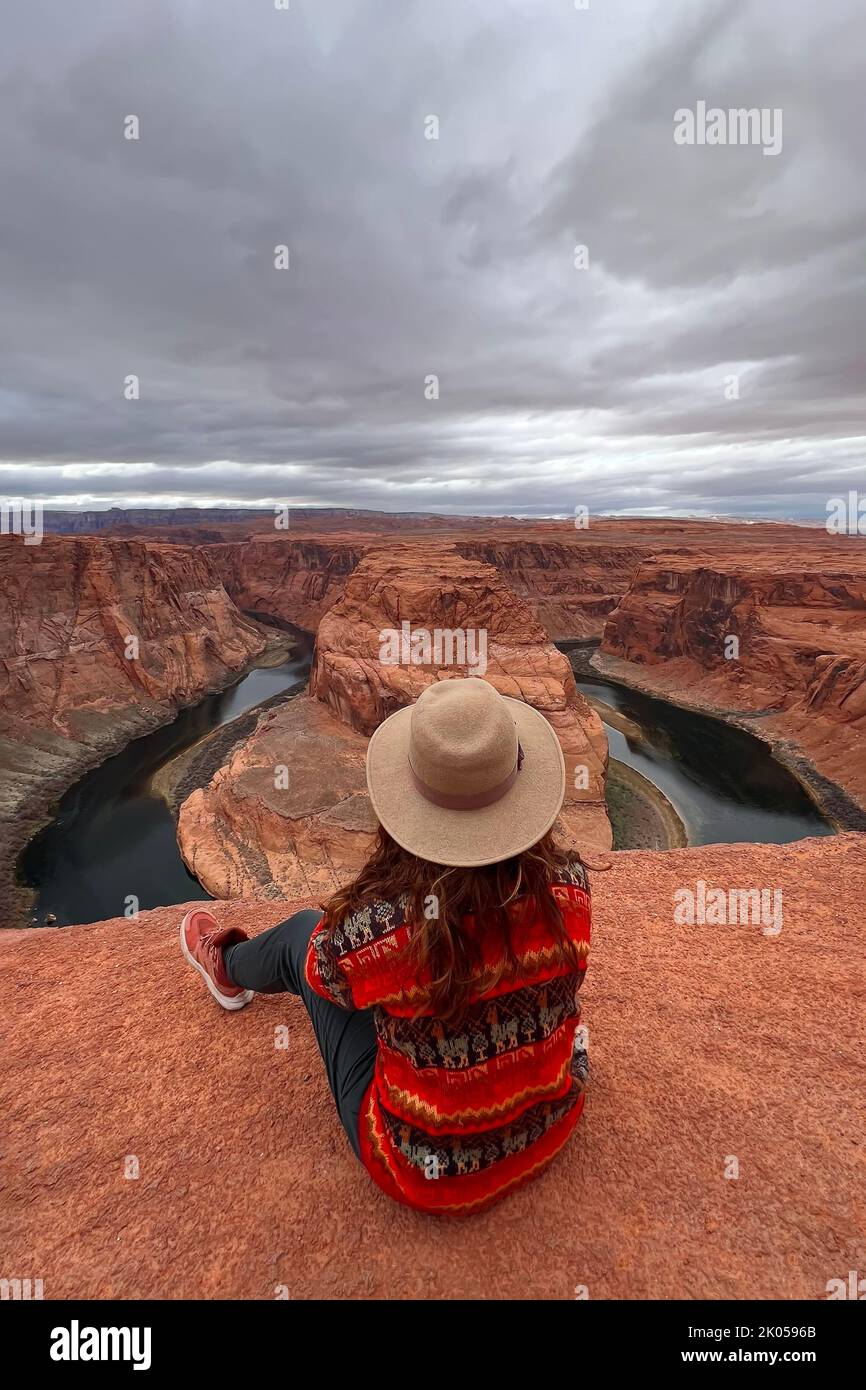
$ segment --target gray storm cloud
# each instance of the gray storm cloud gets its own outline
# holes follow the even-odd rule
[[[0,359],[0,492],[70,504],[249,501],[530,514],[570,512],[576,504],[632,512],[686,511],[822,518],[828,495],[866,483],[863,410],[866,211],[862,102],[866,10],[855,0],[593,0],[581,11],[569,0],[293,0],[285,12],[268,0],[93,0],[74,6],[31,0],[6,15],[0,67]],[[784,114],[784,148],[770,160],[755,146],[678,146],[673,113],[702,101],[721,108],[779,108]],[[139,118],[139,140],[124,139],[126,116]],[[274,268],[277,245],[289,247],[289,270]],[[124,379],[136,376],[141,398],[125,400]],[[438,141],[424,138],[429,115],[439,119]],[[575,268],[575,247],[586,246],[587,268]],[[439,379],[438,400],[424,394],[431,375]]]

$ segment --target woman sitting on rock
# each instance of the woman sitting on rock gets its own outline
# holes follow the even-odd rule
[[[559,741],[547,720],[528,704],[499,695],[485,680],[470,678],[439,681],[375,730],[367,754],[367,789],[381,828],[371,857],[354,882],[336,893],[323,912],[303,911],[249,941],[238,929],[221,929],[208,911],[193,909],[181,924],[181,948],[220,1004],[231,1011],[246,1006],[256,992],[300,995],[312,1022],[341,1121],[354,1151],[376,1182],[392,1197],[427,1212],[473,1214],[541,1171],[565,1144],[583,1106],[588,1059],[580,1040],[578,993],[587,964],[591,916],[589,886],[581,861],[558,850],[551,832],[565,796],[565,768]]]

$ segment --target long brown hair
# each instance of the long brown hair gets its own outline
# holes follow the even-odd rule
[[[577,969],[578,955],[550,886],[559,871],[577,858],[562,851],[550,832],[524,853],[485,867],[458,868],[434,864],[405,851],[380,825],[373,853],[354,881],[336,892],[325,908],[324,925],[330,929],[339,926],[351,913],[378,900],[392,901],[403,896],[412,931],[408,947],[408,958],[425,985],[425,1009],[446,1021],[457,1022],[464,1015],[472,993],[493,988],[506,975],[516,977],[519,972],[512,931],[522,912],[535,912],[549,928],[562,965]],[[492,939],[496,945],[497,968],[485,970],[481,947]],[[424,911],[435,901],[436,916]]]

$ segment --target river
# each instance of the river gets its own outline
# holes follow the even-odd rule
[[[296,629],[291,631],[298,644],[290,660],[278,666],[254,669],[231,687],[180,713],[174,721],[135,741],[80,780],[61,799],[55,819],[31,842],[21,860],[20,873],[23,881],[37,889],[36,920],[40,924],[52,913],[60,926],[130,915],[130,908],[144,909],[210,897],[186,868],[177,846],[175,820],[165,800],[153,792],[151,782],[158,769],[209,732],[300,682],[306,682],[311,664],[312,637]]]
[[[577,686],[589,699],[602,702],[634,725],[634,730],[627,733],[605,721],[611,759],[633,768],[663,793],[683,822],[689,845],[744,842],[779,843],[835,833],[795,778],[774,757],[766,744],[748,733],[710,717],[688,711],[602,679],[575,672]]]

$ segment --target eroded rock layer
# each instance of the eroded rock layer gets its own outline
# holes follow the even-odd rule
[[[313,632],[325,613],[341,597],[347,578],[359,561],[364,549],[361,537],[339,537],[296,539],[280,535],[261,535],[248,540],[206,547],[207,554],[236,605],[243,610],[253,611]]]
[[[457,548],[464,556],[486,562],[496,568],[514,591],[532,610],[552,640],[600,637],[607,617],[619,601],[641,561],[650,553],[646,546],[593,541],[563,531],[561,536],[508,537],[457,541]]]
[[[841,541],[832,558],[824,546],[820,552],[771,547],[762,554],[663,554],[643,563],[624,597],[607,622],[602,646],[593,664],[601,671],[655,693],[726,717],[747,716],[750,728],[793,758],[803,757],[825,778],[845,789],[866,810],[866,545]]]
[[[264,630],[237,611],[205,553],[131,540],[46,536],[40,545],[27,545],[17,536],[0,536],[0,587],[5,607],[0,642],[0,920],[10,925],[12,904],[22,901],[14,883],[16,859],[31,834],[46,820],[52,802],[76,777],[137,736],[171,719],[177,710],[224,686],[266,648]]]

